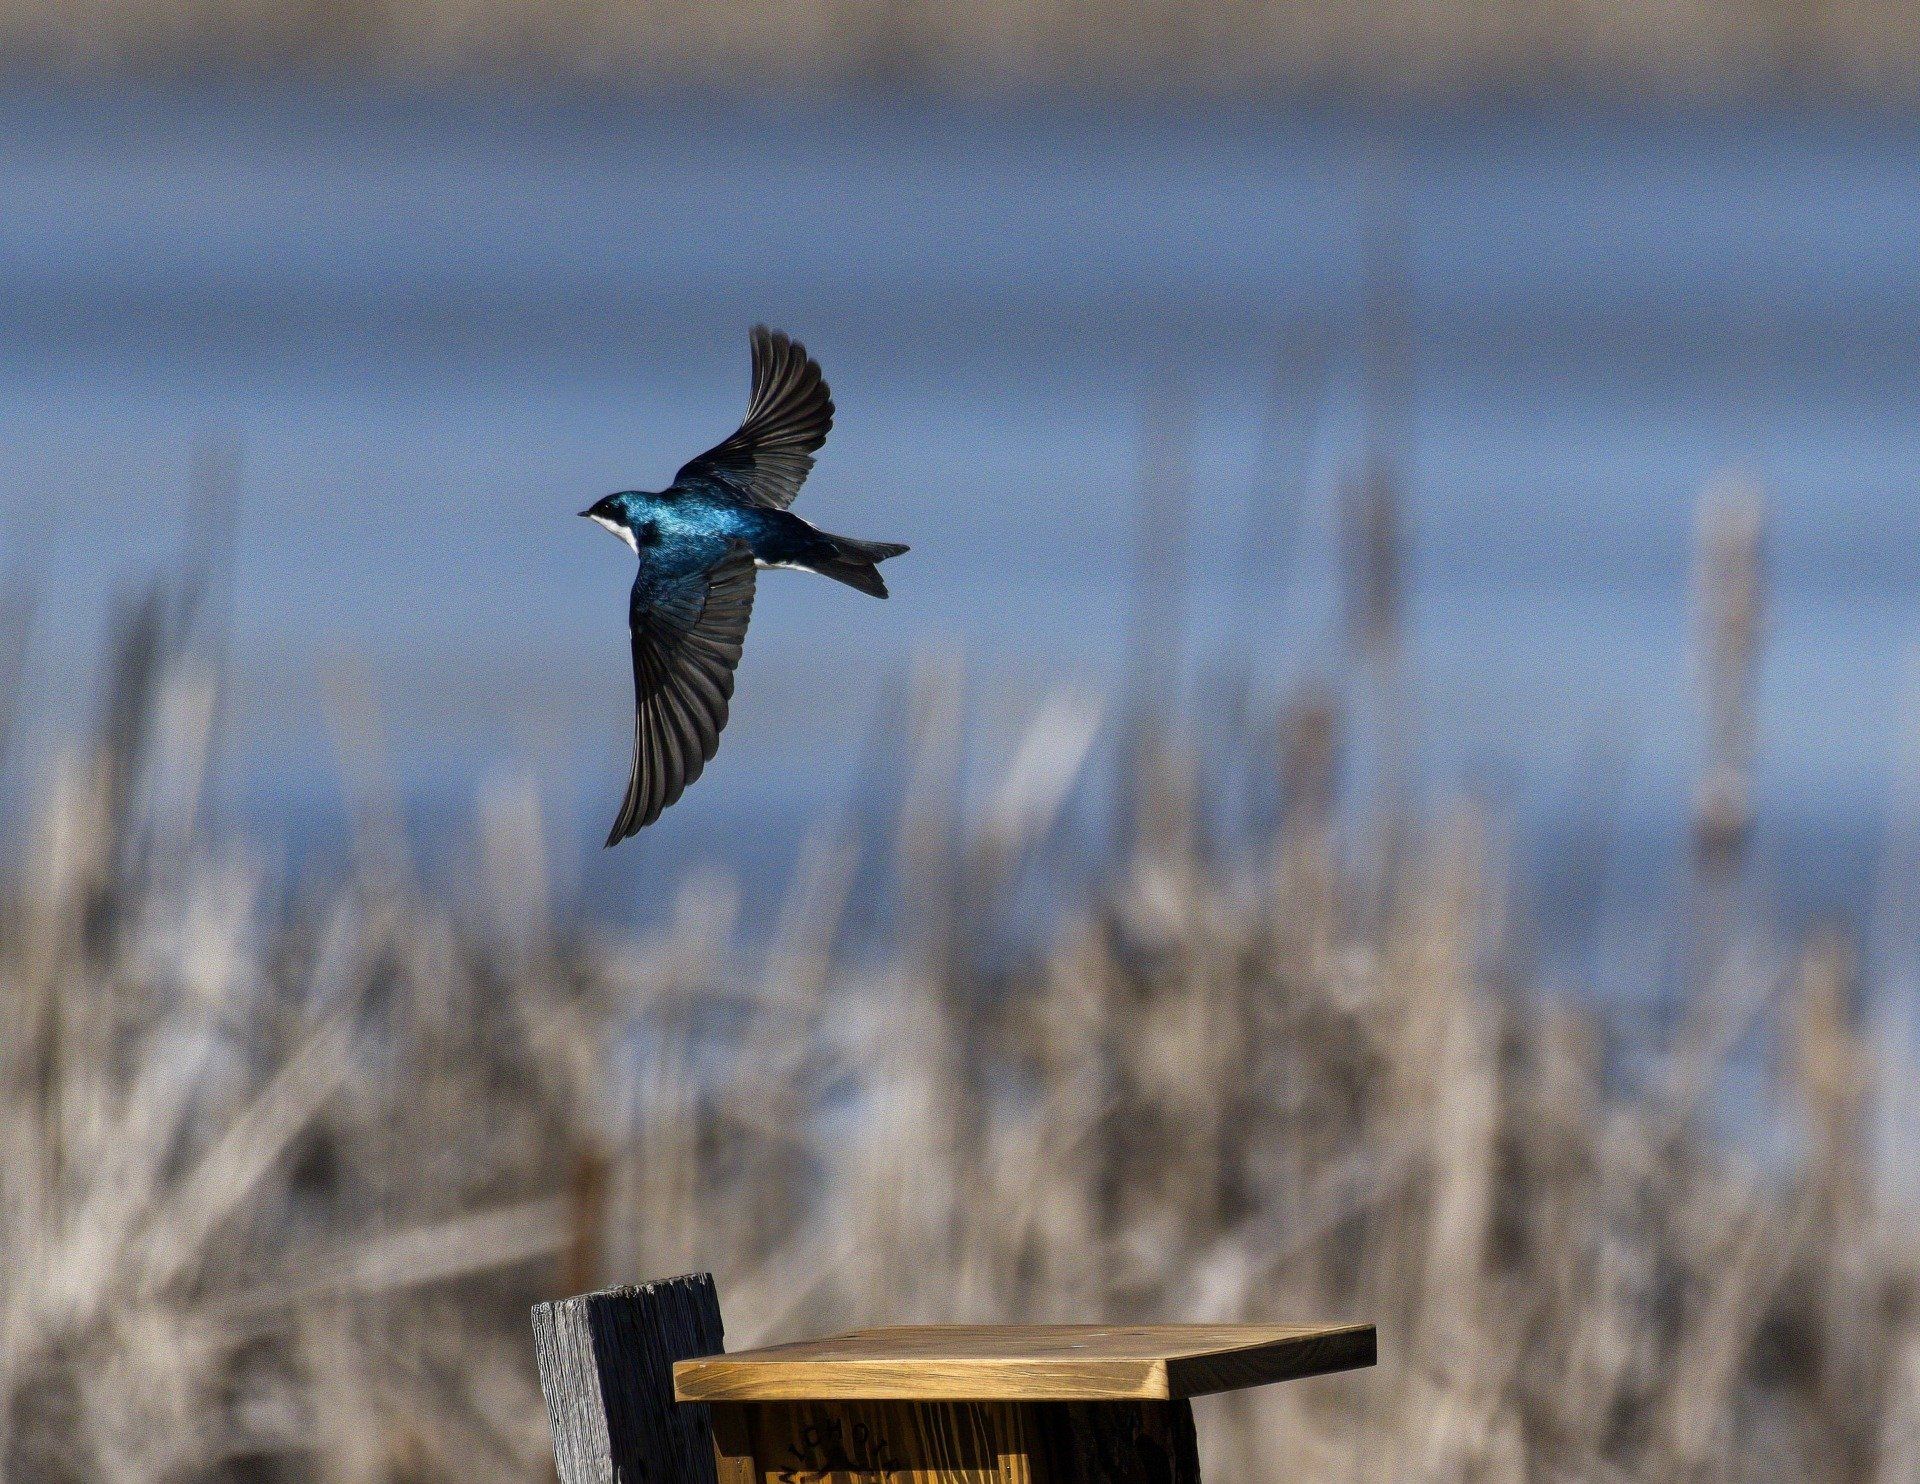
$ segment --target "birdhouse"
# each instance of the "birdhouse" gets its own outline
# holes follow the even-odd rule
[[[553,1304],[535,1319],[562,1483],[625,1479],[730,1484],[1198,1484],[1199,1466],[1190,1399],[1374,1364],[1377,1338],[1370,1324],[990,1325],[879,1328],[735,1353],[683,1354],[686,1345],[718,1349],[718,1315],[708,1279],[705,1302],[663,1327],[655,1304],[624,1315],[601,1294],[567,1304],[590,1306],[569,1317]],[[555,1385],[579,1391],[582,1379],[601,1387],[598,1403],[556,1405]],[[580,1473],[568,1471],[569,1446],[582,1441]],[[615,1467],[613,1456],[624,1446],[631,1462]],[[643,1297],[668,1285],[623,1292]]]

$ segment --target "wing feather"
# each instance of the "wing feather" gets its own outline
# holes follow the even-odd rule
[[[801,343],[761,324],[751,331],[752,381],[748,410],[739,428],[724,441],[684,465],[676,474],[675,485],[721,484],[756,505],[785,509],[793,503],[832,425],[835,408],[823,372]]]
[[[734,679],[751,616],[755,585],[755,567],[746,545],[737,542],[715,567],[689,577],[663,579],[643,564],[630,597],[630,618],[636,709],[632,766],[622,806],[606,842],[610,847],[654,822],[698,778],[715,753],[728,717]]]

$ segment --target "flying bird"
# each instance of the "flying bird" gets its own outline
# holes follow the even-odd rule
[[[761,567],[799,568],[836,579],[877,598],[888,594],[877,564],[908,550],[905,544],[860,541],[824,532],[788,511],[832,425],[834,405],[819,366],[799,341],[758,325],[751,331],[752,379],[747,413],[736,432],[681,467],[665,491],[617,491],[580,513],[624,540],[639,558],[629,608],[636,713],[631,771],[620,811],[605,842],[609,848],[653,823],[701,773],[715,753],[725,724]]]

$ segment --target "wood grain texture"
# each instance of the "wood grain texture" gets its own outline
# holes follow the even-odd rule
[[[671,1368],[676,1361],[716,1353],[722,1345],[721,1317],[711,1275],[698,1274],[536,1305],[532,1314],[537,1364],[551,1422],[559,1484],[714,1484],[714,1459],[706,1407],[675,1405]]]
[[[717,1473],[722,1484],[1198,1484],[1198,1463],[1190,1408],[1183,1402],[939,1402],[850,1400],[810,1402],[718,1403],[713,1408]]]
[[[862,1330],[836,1337],[683,1362],[674,1368],[675,1395],[686,1401],[897,1400],[1173,1400],[1374,1364],[1375,1328],[1362,1325],[938,1326]]]

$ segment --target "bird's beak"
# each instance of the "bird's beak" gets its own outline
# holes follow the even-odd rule
[[[579,511],[578,515],[585,518],[592,518],[593,512],[591,509]]]

